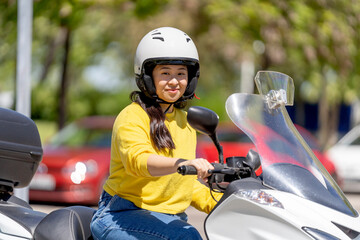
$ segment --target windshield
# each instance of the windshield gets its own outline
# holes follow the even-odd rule
[[[57,147],[61,146],[77,148],[75,147],[110,147],[111,143],[111,129],[107,129],[87,128],[75,123],[72,123],[63,129],[56,135],[52,138],[48,146],[53,147]]]
[[[272,188],[282,191],[291,193],[303,198],[310,200],[352,216],[358,215],[340,189],[300,135],[291,121],[284,106],[272,109],[269,108],[269,104],[265,101],[263,96],[243,93],[238,93],[230,96],[226,102],[226,109],[230,118],[243,132],[247,134],[254,143],[261,159],[262,169],[262,176],[264,184]]]

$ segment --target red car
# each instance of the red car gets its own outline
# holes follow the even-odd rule
[[[242,132],[241,130],[231,123],[224,123],[219,125],[217,129],[217,133],[219,141],[223,148],[224,162],[227,157],[234,156],[246,156],[249,150],[252,149],[256,150],[254,145],[247,135]],[[333,178],[340,186],[342,182],[337,173],[334,163],[328,159],[326,155],[321,151],[316,139],[311,133],[304,128],[298,125],[295,125],[298,131],[310,147],[316,156]],[[206,159],[211,162],[218,162],[218,153],[214,145],[208,136],[202,135],[198,135],[197,153],[197,157],[201,157]]]
[[[29,201],[63,202],[61,203],[76,203],[90,205],[97,204],[104,182],[108,176],[110,157],[111,133],[115,117],[101,116],[84,118],[69,125],[63,129],[51,139],[50,143],[44,146],[44,150],[43,159],[30,185],[29,196]]]

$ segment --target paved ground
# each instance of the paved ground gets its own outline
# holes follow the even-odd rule
[[[200,212],[194,208],[190,207],[186,212],[188,214],[189,222],[192,225],[199,231],[202,236],[203,239],[206,239],[204,231],[204,221],[207,215],[204,213]]]
[[[204,239],[206,239],[203,228],[203,224],[206,217],[206,214],[198,211],[191,207],[185,212],[188,214],[189,219],[189,223],[196,227]],[[31,204],[34,210],[38,210],[39,211],[48,213],[56,209],[64,207],[64,206],[59,205],[53,206],[55,205],[32,204]],[[350,202],[356,210],[360,212],[360,194],[346,194],[347,197]]]

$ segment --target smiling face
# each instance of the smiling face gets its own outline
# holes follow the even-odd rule
[[[186,89],[188,82],[188,71],[186,65],[156,65],[153,71],[154,84],[156,88],[156,93],[159,98],[167,102],[172,103],[178,100],[184,93]],[[168,104],[161,104],[162,108],[168,106]]]

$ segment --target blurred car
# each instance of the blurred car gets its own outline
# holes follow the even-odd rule
[[[254,145],[248,136],[244,133],[232,123],[221,123],[217,129],[217,133],[219,141],[223,148],[224,162],[227,157],[236,156],[246,156],[249,150],[252,149],[256,150]],[[336,168],[334,163],[321,151],[318,143],[315,137],[307,130],[299,125],[295,125],[298,131],[307,143],[312,150],[316,156],[340,187],[342,186],[342,179],[339,175]],[[210,162],[218,162],[218,153],[214,145],[208,136],[202,135],[198,135],[197,153],[197,157],[201,157],[206,159]]]
[[[334,162],[339,174],[343,180],[343,188],[344,192],[360,192],[360,129],[360,124],[352,129],[346,134],[334,145],[327,150],[326,153],[330,159]]]
[[[115,117],[101,116],[93,116],[84,118],[74,122],[65,127],[54,136],[49,143],[44,146],[44,150],[43,159],[38,168],[30,184],[29,197],[29,201],[39,201],[65,203],[76,203],[90,205],[97,204],[104,183],[108,175],[110,160],[111,136],[112,128]]]

